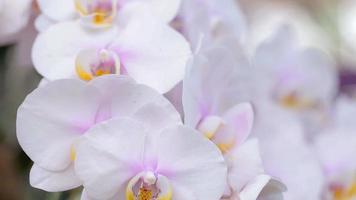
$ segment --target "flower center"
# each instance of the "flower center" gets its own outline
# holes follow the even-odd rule
[[[126,200],[171,200],[172,196],[172,190],[168,180],[164,177],[156,174],[150,171],[146,171],[148,172],[144,172],[140,173],[130,180],[127,187],[126,192]]]
[[[333,200],[352,200],[356,198],[356,182],[354,182],[347,187],[333,187],[331,188],[333,195]]]
[[[98,51],[93,49],[82,50],[77,56],[76,61],[76,72],[79,78],[83,80],[88,81],[96,77],[109,74],[120,74],[120,68],[121,66],[119,57],[114,52],[104,49]]]
[[[117,0],[75,0],[75,5],[76,9],[79,13],[81,16],[84,23],[84,24],[93,26],[110,26],[112,23],[116,15],[117,9]]]

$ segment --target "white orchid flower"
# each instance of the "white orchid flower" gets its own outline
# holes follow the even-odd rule
[[[315,49],[301,49],[298,45],[297,40],[288,26],[283,26],[268,40],[257,48],[253,61],[254,73],[257,75],[256,80],[259,80],[260,85],[259,89],[268,96],[284,107],[294,109],[306,109],[321,106],[328,106],[336,94],[337,90],[337,77],[336,70],[331,60],[321,52]],[[314,84],[316,83],[323,83],[321,84]]]
[[[29,20],[31,12],[31,5],[32,1],[30,0],[0,0],[0,43],[6,43],[6,39],[12,36],[26,26]]]
[[[316,49],[304,49],[300,47],[289,26],[282,26],[272,38],[259,46],[256,51],[253,60],[252,70],[253,77],[249,83],[253,85],[254,91],[254,102],[273,102],[283,108],[298,116],[305,124],[309,133],[317,130],[322,126],[325,121],[326,114],[333,100],[337,93],[338,85],[338,79],[336,69],[332,61],[320,51]]]
[[[161,123],[154,127],[145,127],[146,120],[152,120],[150,115],[146,115],[145,119],[140,122],[129,118],[119,118],[101,124],[90,130],[78,144],[77,157],[75,168],[79,176],[83,181],[84,189],[82,200],[100,199],[105,200],[123,199],[130,200],[193,200],[198,199],[215,200],[221,197],[225,189],[227,168],[223,157],[215,145],[192,129],[181,125],[172,126],[171,124]]]
[[[144,5],[146,10],[154,15],[154,17],[163,22],[170,22],[176,15],[180,6],[180,0],[50,0],[52,1],[44,0],[37,0],[40,9],[42,13],[36,21],[37,28],[41,31],[45,30],[52,25],[56,23],[77,19],[81,19],[84,24],[94,27],[100,27],[111,26],[119,17],[119,15],[125,7],[138,3]]]
[[[252,128],[253,120],[253,111],[252,106],[248,103],[244,103],[238,104],[242,97],[239,86],[234,81],[238,79],[238,64],[247,64],[240,60],[225,49],[217,47],[200,53],[194,57],[193,63],[188,67],[186,76],[183,82],[183,105],[185,117],[184,122],[191,127],[195,128],[217,145],[223,154],[229,167],[227,183],[228,181],[228,186],[225,192],[223,199],[234,199],[238,197],[243,200],[257,199],[263,189],[272,179],[272,177],[259,179],[256,178],[264,174],[263,165],[261,160],[257,141],[253,140],[247,140]],[[280,184],[280,189],[277,193],[281,194],[284,189],[284,185]],[[256,185],[250,187],[249,184]]]
[[[182,36],[167,25],[147,16],[145,18],[139,17],[131,16],[130,12],[123,11],[121,18],[130,18],[120,28],[114,27],[103,30],[89,30],[79,25],[79,21],[75,21],[58,23],[39,35],[34,44],[32,55],[34,65],[39,73],[45,77],[48,81],[64,78],[78,78],[87,81],[99,76],[106,74],[120,74],[129,75],[139,83],[145,84],[163,93],[167,92],[183,79],[186,63],[191,54],[189,44]]]
[[[67,79],[50,82],[32,92],[25,100],[18,110],[17,119],[17,137],[20,144],[24,151],[34,162],[30,175],[30,182],[32,186],[51,192],[68,190],[79,186],[83,183],[77,177],[73,166],[76,159],[76,143],[80,141],[89,129],[99,123],[115,117],[129,117],[134,116],[138,119],[146,120],[151,120],[150,126],[157,126],[161,123],[169,125],[181,124],[181,120],[179,115],[171,104],[162,96],[152,89],[146,86],[137,84],[129,78],[122,76],[111,75],[100,77],[89,82],[85,82],[73,79]],[[131,145],[135,148],[135,143]]]

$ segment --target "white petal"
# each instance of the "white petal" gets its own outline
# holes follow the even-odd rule
[[[77,173],[81,179],[88,195],[94,199],[109,199],[114,197],[118,197],[115,199],[125,199],[125,193],[126,185],[130,179],[143,169],[141,167],[143,157],[144,143],[145,137],[144,128],[141,124],[129,119],[123,118],[116,118],[116,119],[101,123],[89,130],[82,140],[79,142],[77,150],[77,157],[75,165]]]
[[[178,114],[177,112],[167,99],[156,91],[148,86],[135,83],[130,77],[126,76],[109,75],[105,75],[94,79],[89,82],[103,92],[105,97],[111,100],[111,112],[112,116],[131,116],[136,113],[140,109],[148,104],[153,104],[158,106],[166,112],[172,115],[172,119],[177,120]],[[118,88],[114,92],[109,88]]]
[[[246,186],[243,189],[239,194],[240,200],[257,200],[255,199],[262,200],[281,200],[283,199],[282,192],[286,190],[285,186],[281,183],[269,176],[264,174],[258,176],[254,179]]]
[[[356,151],[356,137],[353,130],[348,131],[340,130],[330,130],[327,132],[325,132],[317,137],[315,141],[315,149],[318,157],[327,175],[333,178],[337,177],[349,172],[353,173],[356,169],[356,162],[354,158]]]
[[[226,165],[223,157],[215,145],[195,130],[182,126],[176,126],[165,130],[157,139],[156,147],[158,148],[157,157],[158,162],[157,167],[157,171],[168,177],[172,184],[174,191],[176,187],[180,190],[173,192],[173,200],[179,200],[181,196],[186,200],[204,199],[205,200],[214,200],[218,199],[222,196],[226,186]],[[187,192],[182,194],[178,191]]]
[[[204,37],[211,42],[217,39],[231,35],[239,39],[246,30],[244,17],[242,12],[238,6],[236,1],[232,0],[222,0],[218,1],[214,0],[207,0],[201,1],[193,0],[189,1],[187,0],[183,0],[181,8],[180,18],[183,22],[183,31],[188,38],[194,48],[196,48],[199,41],[200,34],[204,34]],[[192,8],[194,8],[194,12],[192,12]]]
[[[38,32],[42,32],[46,30],[52,25],[56,22],[54,21],[42,14],[38,16],[35,20],[35,27]]]
[[[176,16],[180,6],[181,0],[168,0],[170,1],[164,0],[147,0],[149,1],[145,1],[149,6],[152,10],[153,14],[158,18],[164,21],[165,22],[170,22]]]
[[[118,52],[121,61],[129,76],[133,77],[138,83],[146,84],[162,93],[166,92],[173,88],[177,83],[183,79],[186,63],[191,53],[189,45],[182,35],[181,35],[169,26],[149,17],[144,18],[133,18],[116,38],[116,39],[111,46],[112,49]]]
[[[45,0],[37,0],[37,2],[42,12],[48,17],[52,20],[59,21],[67,20],[72,19],[76,16],[76,13],[74,0],[49,0],[51,1]]]
[[[237,192],[242,190],[243,187],[249,182],[259,175],[263,173],[263,167],[261,158],[259,152],[258,142],[255,138],[247,141],[234,151],[228,154],[228,160],[230,167],[228,175],[228,179],[230,187]]]
[[[106,46],[113,37],[115,36],[116,30],[115,28],[102,30],[89,30],[82,27],[78,21],[72,21],[70,22],[63,22],[52,26],[45,31],[39,34],[35,41],[32,52],[32,60],[37,71],[47,79],[51,80],[76,77],[75,66],[75,59],[80,50],[84,48],[95,47],[100,48]]]
[[[267,173],[281,180],[288,188],[284,195],[286,199],[297,199],[314,200],[319,198],[322,193],[324,183],[324,176],[320,164],[316,158],[315,154],[307,145],[302,137],[298,136],[296,131],[285,129],[280,131],[283,131],[278,135],[268,134],[271,135],[260,140],[260,144],[264,166]]]
[[[133,116],[135,119],[140,121],[145,124],[145,129],[149,132],[157,132],[159,133],[163,129],[170,126],[182,124],[182,122],[179,114],[171,104],[166,104],[166,106],[162,106],[164,105],[154,102],[141,107]]]
[[[82,184],[75,174],[74,169],[75,168],[71,165],[66,169],[63,171],[57,171],[55,172],[46,170],[34,164],[31,170],[30,175],[30,183],[33,187],[44,190],[50,192],[57,192],[69,190],[78,187]]]
[[[278,180],[274,179],[270,179],[270,180],[267,184],[262,190],[260,194],[257,199],[260,200],[283,200],[284,198],[284,197],[283,193],[287,191],[287,189],[285,185],[281,182]]]
[[[11,34],[15,34],[27,25],[30,17],[31,12],[31,0],[2,0],[1,4],[0,13],[1,13],[0,20],[1,27],[0,32],[0,36],[2,37],[7,36],[11,36]]]
[[[247,139],[251,132],[253,121],[254,116],[253,111],[251,104],[247,103],[241,103],[243,104],[238,104],[227,111],[223,116],[224,121],[225,125],[220,130],[221,133],[216,134],[216,135],[213,139],[214,143],[228,143],[232,142],[236,148],[241,144]]]
[[[18,110],[17,117],[17,137],[21,146],[29,157],[38,165],[43,168],[49,170],[64,170],[70,165],[70,151],[72,143],[76,138],[80,137],[83,132],[94,121],[98,107],[100,94],[95,88],[87,86],[84,82],[77,80],[58,80],[60,81],[51,82],[46,85],[35,90],[28,96]]]

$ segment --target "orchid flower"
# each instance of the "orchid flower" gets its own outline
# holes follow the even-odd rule
[[[182,36],[167,25],[160,22],[148,16],[144,18],[133,16],[130,11],[124,10],[119,17],[130,19],[121,25],[120,28],[115,26],[111,28],[103,30],[89,30],[79,25],[78,21],[58,23],[39,35],[34,44],[32,55],[34,64],[38,72],[50,81],[63,78],[76,78],[87,81],[99,76],[107,74],[121,74],[128,75],[134,79],[139,83],[145,84],[163,93],[167,92],[177,84],[183,77],[186,63],[191,54],[189,44]]]
[[[239,86],[233,82],[239,78],[236,64],[246,64],[225,50],[217,47],[201,52],[195,56],[193,61],[187,70],[186,76],[183,82],[183,105],[185,117],[185,124],[196,129],[202,134],[216,144],[224,155],[228,166],[228,184],[223,199],[247,199],[245,200],[257,199],[263,189],[270,181],[274,182],[271,176],[263,176],[262,180],[256,178],[265,174],[258,147],[258,142],[254,140],[247,140],[252,128],[253,118],[253,111],[252,106],[248,103],[238,103],[242,96],[239,92]],[[284,190],[284,186],[279,183],[279,194]],[[252,191],[248,184],[254,184]]]
[[[283,26],[278,31],[271,39],[260,45],[257,49],[254,57],[251,71],[254,76],[250,84],[254,85],[255,96],[254,102],[266,102],[271,101],[283,108],[297,115],[305,124],[309,132],[314,132],[319,126],[323,124],[327,112],[333,99],[337,92],[338,84],[336,70],[332,62],[328,57],[318,50],[314,49],[302,49],[298,47],[297,42],[291,30],[288,26]]]
[[[296,39],[291,30],[288,26],[282,26],[272,38],[259,46],[256,51],[254,59],[253,68],[256,75],[256,79],[261,83],[259,88],[264,95],[275,100],[275,102],[283,107],[290,109],[296,109],[300,110],[326,106],[329,105],[336,93],[337,87],[337,80],[336,71],[332,63],[326,55],[315,49],[302,49],[298,47]],[[322,85],[315,84],[322,81]]]
[[[127,6],[138,3],[140,4],[144,4],[147,10],[153,14],[159,21],[167,22],[171,21],[177,14],[180,4],[180,0],[50,0],[52,1],[44,0],[37,0],[40,9],[42,13],[35,22],[39,30],[44,30],[53,24],[60,22],[68,21],[76,19],[81,19],[84,24],[93,27],[105,27],[110,26],[115,23],[123,9]]]
[[[171,104],[162,96],[152,89],[146,86],[137,84],[129,78],[124,76],[108,75],[93,80],[89,82],[85,82],[73,79],[67,79],[50,82],[29,94],[18,110],[17,119],[17,137],[20,144],[25,152],[34,162],[30,175],[30,182],[32,186],[51,192],[68,190],[79,186],[83,183],[77,177],[73,167],[76,159],[76,144],[86,135],[87,131],[97,124],[119,116],[122,117],[129,117],[134,116],[138,119],[147,120],[152,120],[151,126],[158,126],[157,123],[172,124],[181,124],[181,120],[179,115]],[[135,148],[135,143],[131,145]]]
[[[221,197],[224,191],[226,183],[226,165],[223,157],[216,146],[193,129],[180,125],[172,125],[157,121],[159,126],[145,127],[146,120],[152,120],[150,115],[146,115],[144,120],[138,121],[133,118],[118,118],[98,125],[89,131],[78,144],[77,157],[75,168],[80,178],[83,182],[84,189],[81,200],[90,200],[94,199],[109,200],[119,199],[134,200],[193,200],[198,199],[215,200]]]
[[[5,38],[9,37],[18,32],[18,31],[26,26],[29,20],[31,11],[31,5],[32,1],[30,0],[0,0],[0,43],[4,43],[6,42],[4,38]]]

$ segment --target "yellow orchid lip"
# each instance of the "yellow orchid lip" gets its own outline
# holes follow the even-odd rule
[[[172,198],[172,188],[167,178],[163,177],[165,176],[156,175],[152,172],[148,171],[149,172],[142,172],[138,174],[130,180],[126,188],[126,200],[171,200]]]
[[[110,26],[113,22],[117,12],[117,0],[75,0],[75,7],[77,11],[80,15],[85,24],[102,27],[100,26]]]

